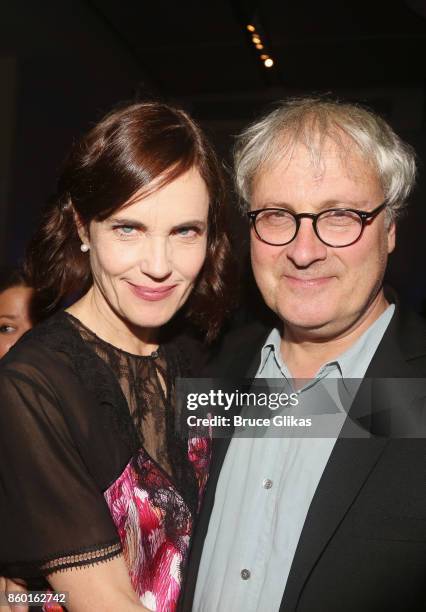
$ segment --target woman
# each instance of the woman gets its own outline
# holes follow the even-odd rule
[[[0,269],[0,358],[4,356],[23,334],[30,329],[37,319],[33,301],[34,293],[33,289],[29,286],[22,272],[18,268],[2,267]]]
[[[183,112],[158,103],[137,104],[108,115],[75,146],[59,182],[58,196],[48,209],[29,250],[28,271],[37,290],[54,308],[63,297],[83,289],[83,296],[68,309],[53,316],[29,334],[5,359],[0,370],[0,475],[1,575],[27,579],[45,577],[54,589],[71,593],[66,609],[73,611],[175,610],[193,521],[206,482],[209,460],[209,441],[189,435],[189,440],[175,431],[174,380],[191,372],[191,358],[198,359],[191,343],[175,334],[181,323],[175,321],[173,331],[167,324],[179,309],[213,339],[226,313],[230,279],[230,251],[224,225],[224,187],[216,158],[197,125]]]

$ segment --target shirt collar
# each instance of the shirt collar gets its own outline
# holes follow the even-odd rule
[[[361,336],[356,342],[343,353],[336,358],[341,374],[343,378],[363,378],[366,370],[390,322],[395,310],[395,305],[391,304],[387,308],[380,316]]]
[[[395,305],[391,304],[380,316],[361,336],[355,343],[339,356],[322,365],[315,376],[316,378],[322,375],[326,369],[335,369],[335,374],[345,378],[362,378],[393,315],[395,310]],[[282,358],[281,351],[281,334],[277,328],[273,328],[267,338],[261,350],[260,363],[257,373],[257,377],[262,377],[262,373],[269,359],[274,358],[283,375],[287,377],[291,377],[289,371]],[[363,356],[361,362],[367,366],[359,366],[361,356]]]
[[[269,358],[275,356],[277,360],[281,361],[281,334],[277,328],[273,328],[266,340],[261,350],[260,364],[257,373],[257,377],[262,377],[262,373]]]

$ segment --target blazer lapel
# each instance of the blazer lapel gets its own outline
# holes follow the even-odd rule
[[[358,436],[360,429],[368,432],[372,422],[374,399],[371,395],[370,381],[366,378],[361,384],[348,416],[331,454],[311,503],[299,541],[289,575],[280,609],[281,612],[289,612],[296,609],[305,584],[322,553],[349,509],[353,501],[379,459],[388,442],[387,438],[373,437],[362,439]]]
[[[295,555],[285,590],[280,612],[288,612],[295,609],[306,581],[319,557],[345,515],[354,498],[376,463],[387,444],[386,439],[339,439],[336,443],[310,507]]]

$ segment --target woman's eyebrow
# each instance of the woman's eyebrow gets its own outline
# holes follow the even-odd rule
[[[147,229],[147,226],[139,220],[128,218],[115,217],[107,220],[109,224],[114,225],[118,225],[129,226],[134,227],[140,229]],[[207,227],[207,223],[201,219],[188,219],[173,225],[174,228],[187,227],[185,226],[196,225],[201,229],[205,229]]]
[[[174,227],[177,228],[197,225],[200,229],[204,229],[207,225],[207,224],[204,220],[198,219],[191,219],[186,221],[186,220],[175,225]]]
[[[140,228],[144,228],[147,226],[138,220],[129,218],[114,217],[107,220],[111,225],[122,225],[135,227]]]

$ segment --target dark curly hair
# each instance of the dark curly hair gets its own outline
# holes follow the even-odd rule
[[[47,310],[54,309],[61,300],[91,286],[92,278],[88,258],[81,253],[80,242],[74,218],[75,212],[83,224],[106,219],[137,193],[149,195],[172,181],[193,167],[199,171],[206,184],[210,199],[207,256],[193,291],[185,307],[185,312],[189,319],[205,332],[207,340],[211,341],[217,334],[222,323],[230,308],[234,284],[234,268],[226,226],[227,208],[226,187],[221,167],[211,146],[197,124],[182,110],[157,102],[145,102],[131,105],[110,113],[75,144],[65,164],[58,182],[57,194],[45,209],[40,227],[29,245],[26,262],[26,274],[39,294],[43,295]]]
[[[29,286],[23,270],[17,267],[5,266],[0,266],[0,293],[10,288],[17,287],[25,287]]]
[[[33,288],[23,269],[19,267],[5,266],[0,266],[0,294],[9,289],[17,287],[22,287]],[[34,291],[29,303],[29,311],[32,324],[35,324],[41,321],[44,317],[44,312],[43,305],[38,302]]]

